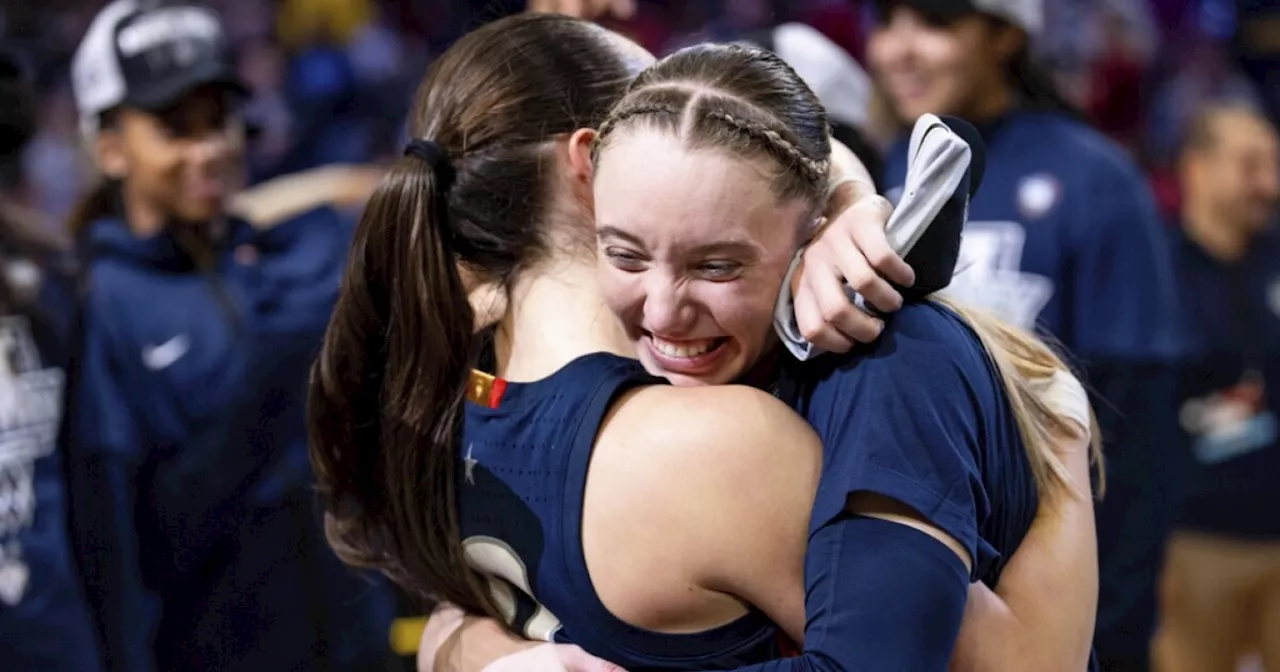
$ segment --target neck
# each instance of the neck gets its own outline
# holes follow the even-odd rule
[[[1247,251],[1250,236],[1246,232],[1213,213],[1213,209],[1189,201],[1182,211],[1182,226],[1186,235],[1212,258],[1228,263],[1238,261]]]
[[[134,191],[126,181],[121,190],[126,224],[134,235],[140,238],[145,238],[155,235],[164,228],[166,221],[164,214],[139,194]]]
[[[993,121],[1007,113],[1014,105],[1014,96],[1009,87],[1002,85],[996,85],[989,93],[976,97],[972,110],[964,117],[972,123],[980,124]]]
[[[553,258],[523,273],[511,291],[508,311],[497,327],[495,341],[499,376],[518,382],[529,382],[547,377],[579,357],[596,352],[606,352],[634,358],[634,350],[617,319],[609,310],[598,290],[594,258],[584,254],[582,259]]]

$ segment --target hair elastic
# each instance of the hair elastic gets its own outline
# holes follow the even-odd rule
[[[414,139],[409,142],[404,151],[404,156],[413,156],[423,161],[433,169],[442,164],[447,163],[448,157],[444,149],[434,141],[423,139]]]

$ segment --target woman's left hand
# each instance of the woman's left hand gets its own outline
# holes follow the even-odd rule
[[[890,246],[884,230],[893,209],[887,199],[874,193],[868,181],[850,180],[838,184],[831,197],[830,219],[803,253],[802,260],[792,280],[796,324],[805,339],[824,350],[838,353],[847,352],[857,343],[873,342],[883,330],[884,322],[854,305],[845,290],[846,284],[880,312],[892,312],[901,308],[904,299],[894,286],[911,286],[915,280],[914,271]]]

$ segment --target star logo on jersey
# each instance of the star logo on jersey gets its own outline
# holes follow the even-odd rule
[[[1025,178],[1020,182],[1017,192],[1017,200],[1019,211],[1026,220],[1033,220],[1042,218],[1056,206],[1060,200],[1062,191],[1060,183],[1056,178],[1048,174],[1034,174]]]
[[[475,486],[474,470],[479,461],[472,457],[472,452],[473,446],[469,443],[466,455],[464,459],[464,481],[469,485]]]
[[[1034,330],[1036,322],[1055,291],[1053,282],[1047,277],[1022,271],[1021,266],[1026,233],[1020,223],[1009,221],[968,222],[964,231],[957,268],[962,269],[943,293],[971,306],[985,310],[1014,325],[1030,330]]]

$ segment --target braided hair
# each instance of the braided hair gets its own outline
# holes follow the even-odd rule
[[[773,189],[781,199],[804,198],[820,208],[825,195],[830,161],[830,131],[824,109],[818,99],[789,66],[772,52],[751,46],[706,44],[684,49],[658,62],[638,77],[598,129],[595,147],[596,158],[612,137],[626,129],[644,126],[674,133],[691,147],[719,148],[745,158],[769,158],[785,169],[777,172]]]

